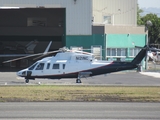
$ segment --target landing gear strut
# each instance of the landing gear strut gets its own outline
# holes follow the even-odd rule
[[[79,73],[77,80],[76,78],[76,83],[82,83],[80,78],[81,78],[80,74]]]

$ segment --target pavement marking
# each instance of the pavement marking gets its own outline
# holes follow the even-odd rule
[[[160,78],[160,73],[158,72],[140,72],[140,74],[149,76],[157,78]]]
[[[24,79],[23,77],[15,77],[19,80]]]

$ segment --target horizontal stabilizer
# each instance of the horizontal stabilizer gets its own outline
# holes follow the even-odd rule
[[[91,72],[81,72],[77,75],[82,78],[83,77],[88,77],[93,73]]]

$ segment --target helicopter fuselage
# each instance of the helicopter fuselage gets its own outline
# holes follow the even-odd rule
[[[88,53],[82,52],[61,52],[56,55],[57,56],[43,58],[43,59],[38,61],[34,64],[28,68],[20,71],[18,72],[17,73],[18,76],[23,77],[28,80],[28,79],[43,78],[53,79],[70,78],[75,78],[79,79],[83,77],[87,77],[92,76],[114,72],[136,68],[137,66],[132,64],[129,62],[123,62],[103,61],[99,61],[95,59],[93,55]]]

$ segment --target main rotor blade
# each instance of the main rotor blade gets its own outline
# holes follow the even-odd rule
[[[152,51],[160,51],[160,49],[154,48],[148,48]]]
[[[44,54],[43,52],[42,55],[35,58],[32,60],[37,60],[46,56],[50,54],[56,53],[61,51],[59,50],[55,51],[47,52]]]
[[[10,60],[2,62],[5,63],[11,62],[15,61],[28,58],[40,55],[44,54],[42,53],[37,53],[39,54],[35,54],[22,57]]]
[[[81,53],[84,54],[93,55],[93,53],[91,53],[83,51],[79,51],[75,50],[75,51],[73,49],[73,52]]]
[[[42,53],[34,54],[22,57],[10,60],[2,62],[5,63],[11,62],[15,61],[28,58],[41,55],[44,56],[47,54],[56,52],[58,51],[54,51],[48,52],[48,51],[52,43],[52,42],[51,40],[47,47],[45,51]]]
[[[40,53],[26,56],[14,59],[6,61],[2,62],[4,63],[7,63],[19,60],[28,58],[36,56],[43,55],[45,56],[46,55],[53,53],[59,52],[61,50],[56,50],[58,51],[54,51],[48,52],[44,55],[44,53]]]

